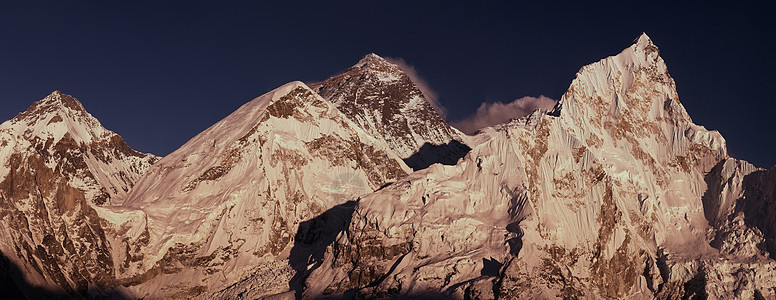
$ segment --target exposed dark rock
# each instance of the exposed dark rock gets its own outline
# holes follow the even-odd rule
[[[295,290],[297,298],[301,297],[305,289],[304,285],[308,275],[322,264],[325,251],[327,246],[333,243],[339,233],[344,231],[349,226],[356,203],[355,201],[350,201],[334,207],[314,218],[300,223],[295,238],[294,245],[291,251],[289,263],[296,272],[290,283],[291,288]]]
[[[458,160],[464,157],[471,149],[470,147],[456,140],[453,140],[448,143],[441,145],[435,145],[427,142],[415,153],[409,157],[404,159],[404,162],[415,171],[427,168],[431,165],[437,163],[448,165],[453,165],[457,164]]]
[[[773,195],[776,195],[776,166],[768,170],[762,170],[753,172],[743,178],[743,183],[744,195],[738,202],[736,206],[736,211],[744,212],[746,225],[750,227],[759,229],[762,233],[765,240],[765,248],[773,259],[776,255],[776,200]]]

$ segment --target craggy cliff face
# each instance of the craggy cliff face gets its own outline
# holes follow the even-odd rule
[[[8,274],[18,283],[24,280],[30,284],[52,287],[52,292],[85,293],[90,289],[107,290],[115,287],[113,262],[109,241],[116,233],[103,228],[110,227],[98,213],[101,205],[107,205],[126,195],[128,191],[158,157],[137,152],[127,146],[120,136],[103,128],[98,121],[88,114],[77,100],[58,91],[37,102],[15,118],[0,125],[0,229],[0,249],[4,260],[17,266],[24,275]]]
[[[746,239],[741,233],[726,231],[705,218],[703,198],[709,188],[707,173],[727,157],[724,139],[718,133],[694,124],[680,103],[675,87],[657,48],[645,34],[620,54],[582,68],[555,109],[547,114],[540,112],[502,126],[490,140],[474,148],[458,166],[436,166],[416,173],[382,190],[363,198],[357,205],[347,231],[334,242],[321,267],[312,272],[307,281],[309,297],[355,292],[364,296],[427,295],[526,298],[537,295],[564,297],[672,298],[697,295],[752,297],[756,294],[773,297],[774,282],[762,274],[773,274],[774,264],[760,251],[732,252],[724,256],[710,244],[716,232],[726,233],[756,249],[757,237],[774,232],[771,227]],[[749,185],[766,185],[767,176]]]

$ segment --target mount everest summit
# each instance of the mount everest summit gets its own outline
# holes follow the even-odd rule
[[[353,66],[341,74],[311,85],[319,94],[333,103],[337,108],[371,135],[385,140],[391,148],[411,167],[416,170],[425,168],[434,163],[454,164],[470,150],[463,140],[464,134],[447,124],[427,100],[420,89],[400,67],[374,54],[369,54]]]
[[[344,72],[319,83],[290,82],[247,103],[164,158],[137,152],[93,118],[75,98],[56,91],[0,127],[0,292],[19,298],[122,298],[283,299],[419,297],[426,298],[627,298],[631,299],[718,298],[776,298],[776,202],[776,169],[765,170],[729,156],[722,135],[694,123],[680,102],[676,88],[656,45],[644,34],[623,52],[581,68],[557,105],[467,136],[445,122],[401,68],[372,53]]]

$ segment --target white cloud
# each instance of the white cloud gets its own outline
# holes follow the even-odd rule
[[[446,110],[438,101],[438,95],[418,73],[414,66],[410,65],[402,58],[385,57],[387,61],[400,67],[403,71],[421,91],[426,99],[439,115],[444,119],[446,116]]]
[[[519,118],[530,114],[537,109],[550,109],[558,102],[545,96],[533,97],[527,96],[506,104],[501,102],[488,103],[483,102],[474,114],[461,120],[452,122],[451,125],[468,134],[472,134],[480,129],[498,124],[503,123],[513,118]]]

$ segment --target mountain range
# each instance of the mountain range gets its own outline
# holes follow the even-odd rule
[[[55,91],[0,127],[0,291],[13,298],[220,299],[415,298],[493,299],[498,298],[623,298],[633,299],[718,298],[776,298],[776,169],[762,169],[728,155],[724,137],[693,122],[681,102],[658,48],[645,33],[620,53],[581,68],[556,106],[466,135],[445,122],[415,82],[399,66],[371,53],[342,73],[318,83],[291,82],[252,100],[163,158],[133,150],[118,135],[106,129],[74,97]]]

